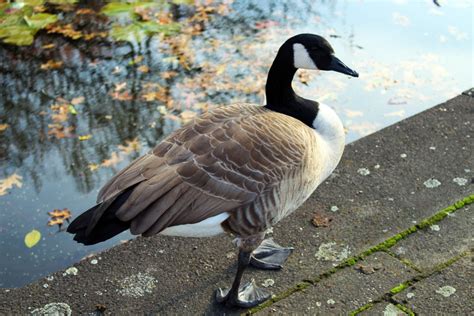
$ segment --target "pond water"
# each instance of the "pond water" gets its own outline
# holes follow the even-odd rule
[[[31,46],[18,47],[0,42],[0,254],[0,287],[17,287],[70,265],[87,255],[108,248],[133,237],[126,232],[104,243],[88,247],[76,244],[68,233],[58,231],[58,225],[47,226],[52,210],[68,209],[73,218],[94,204],[97,191],[115,172],[152,147],[165,135],[207,108],[234,102],[264,103],[264,88],[266,73],[279,46],[289,36],[302,32],[318,33],[330,41],[341,60],[360,73],[360,78],[349,78],[340,74],[300,71],[294,81],[295,89],[302,95],[331,105],[339,114],[347,129],[347,141],[350,142],[453,97],[472,86],[472,1],[439,1],[441,7],[430,1],[323,1],[305,0],[295,1],[225,0],[186,5],[170,5],[151,16],[146,10],[136,12],[142,20],[157,19],[165,26],[175,22],[181,29],[168,37],[162,34],[145,35],[133,29],[119,34],[129,42],[113,40],[107,37],[112,17],[98,14],[104,4],[87,2],[50,9],[61,15],[60,28],[38,31]],[[24,244],[25,235],[33,230],[41,232],[40,240],[30,249]],[[82,37],[74,39],[74,30],[82,30]]]

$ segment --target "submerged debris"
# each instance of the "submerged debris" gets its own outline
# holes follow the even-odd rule
[[[436,290],[436,293],[440,294],[445,297],[448,297],[452,295],[456,292],[456,289],[454,287],[447,285],[449,286],[443,286]]]
[[[435,188],[441,185],[441,182],[436,179],[432,178],[431,178],[427,180],[423,183],[425,187],[430,188]]]

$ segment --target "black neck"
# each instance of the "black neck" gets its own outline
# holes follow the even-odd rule
[[[311,127],[318,111],[318,103],[314,101],[308,100],[298,96],[294,91],[291,84],[295,73],[297,69],[293,65],[293,55],[292,48],[288,48],[283,46],[278,53],[270,69],[266,84],[266,94],[267,104],[265,107],[271,110],[291,116],[301,121]]]

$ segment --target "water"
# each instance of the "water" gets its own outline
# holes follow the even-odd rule
[[[280,44],[291,35],[302,32],[320,33],[331,42],[339,58],[361,74],[358,80],[334,73],[299,72],[295,79],[295,89],[303,96],[320,100],[334,107],[344,121],[350,142],[446,100],[473,86],[472,73],[472,4],[468,1],[441,2],[441,8],[429,1],[291,1],[254,1],[212,3],[213,12],[199,11],[192,7],[173,7],[179,23],[201,27],[203,31],[187,29],[187,34],[164,40],[157,36],[147,37],[129,44],[102,39],[90,41],[68,39],[56,34],[39,33],[32,47],[20,48],[0,44],[0,124],[8,124],[0,134],[0,180],[16,174],[22,177],[20,187],[13,185],[0,199],[0,287],[21,286],[51,272],[67,267],[87,255],[108,248],[132,237],[127,232],[99,245],[84,247],[72,241],[71,236],[46,225],[51,210],[69,208],[74,217],[93,205],[98,189],[118,170],[153,146],[165,135],[193,116],[213,106],[237,102],[263,103],[266,73]],[[107,19],[82,18],[68,12],[64,18],[93,29],[107,29]],[[26,248],[23,237],[34,228],[43,234],[36,247]],[[64,63],[57,69],[40,69],[51,67],[50,60]]]

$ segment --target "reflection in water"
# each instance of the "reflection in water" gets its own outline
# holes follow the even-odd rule
[[[209,107],[236,102],[263,103],[266,72],[278,47],[284,39],[297,32],[321,33],[333,43],[339,56],[361,73],[361,81],[356,81],[328,74],[323,77],[301,71],[295,81],[296,90],[335,106],[349,128],[348,140],[353,140],[408,115],[415,113],[460,91],[459,84],[469,85],[469,71],[463,70],[455,82],[446,67],[457,67],[456,60],[449,64],[435,56],[450,53],[437,42],[439,34],[435,33],[436,43],[426,44],[430,48],[422,52],[405,44],[417,40],[423,30],[415,21],[438,19],[428,4],[413,4],[407,5],[325,1],[254,1],[217,2],[210,7],[173,5],[169,9],[175,20],[183,25],[181,33],[168,38],[155,35],[136,42],[116,42],[100,39],[90,41],[72,40],[60,35],[40,32],[31,47],[16,47],[0,44],[0,123],[9,126],[0,132],[0,180],[15,173],[23,177],[21,188],[13,187],[0,200],[0,253],[5,254],[0,261],[0,286],[19,286],[55,270],[66,267],[92,251],[99,251],[131,237],[125,233],[106,243],[87,248],[73,242],[68,235],[47,227],[48,210],[69,208],[75,217],[93,204],[97,191],[116,171],[155,145],[159,139]],[[447,29],[439,32],[462,52],[459,59],[469,61],[469,45],[458,32],[450,37],[454,27],[467,30],[458,21],[470,17],[459,8],[446,8],[435,26]],[[394,54],[390,47],[380,47],[380,35],[371,22],[359,22],[364,15],[385,15],[395,23],[378,22],[387,34],[394,28],[407,38],[406,43],[398,43],[396,47],[404,46],[407,51]],[[107,31],[108,21],[103,15],[76,16],[73,12],[65,13],[65,20],[96,31]],[[411,59],[421,55],[425,56],[423,62],[437,69],[437,87],[430,86],[433,73],[424,68],[409,72],[415,65]],[[44,234],[37,246],[29,249],[23,245],[24,234],[36,228]],[[100,11],[100,4],[96,4],[94,10]],[[88,2],[80,7],[92,7]]]

